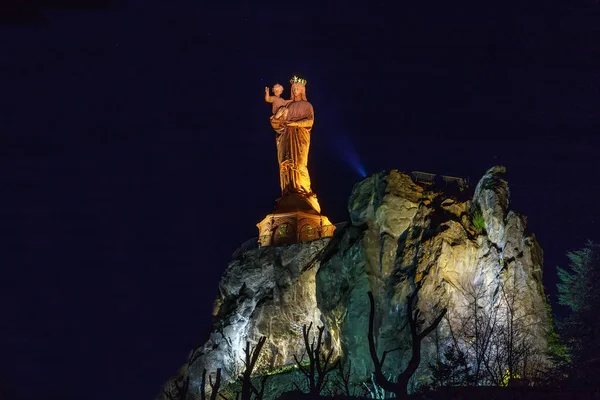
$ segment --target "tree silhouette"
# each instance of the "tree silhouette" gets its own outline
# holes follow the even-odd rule
[[[536,378],[547,370],[548,359],[544,349],[540,347],[539,333],[545,329],[540,324],[545,323],[547,312],[534,307],[526,299],[526,279],[515,270],[507,271],[499,287],[496,300],[486,285],[474,283],[468,279],[453,285],[463,297],[463,305],[458,305],[446,316],[449,336],[444,347],[438,350],[442,355],[437,361],[429,365],[434,379],[434,386],[473,386],[486,385],[505,386],[518,378],[522,384],[526,379]]]
[[[244,361],[245,369],[243,373],[239,378],[242,385],[241,400],[250,400],[253,393],[255,396],[255,400],[259,400],[263,398],[265,385],[268,375],[264,375],[261,379],[261,386],[259,390],[253,383],[251,379],[252,374],[255,368],[261,351],[266,341],[266,336],[262,336],[259,340],[255,348],[251,349],[249,340],[246,342],[245,355]]]
[[[389,380],[383,373],[383,367],[387,354],[398,349],[384,351],[381,360],[378,357],[374,340],[374,327],[375,303],[372,292],[368,292],[370,303],[369,328],[368,337],[370,354],[375,368],[375,379],[378,385],[386,391],[394,393],[398,398],[408,396],[408,385],[411,377],[413,376],[420,364],[421,358],[421,342],[426,337],[438,326],[448,309],[443,308],[429,326],[422,328],[420,318],[421,314],[419,309],[415,307],[416,300],[419,292],[422,287],[425,274],[423,278],[416,283],[414,289],[411,294],[407,296],[407,314],[411,336],[411,356],[406,367],[397,377],[396,382]]]
[[[600,308],[600,290],[598,290],[598,282],[600,282],[600,245],[588,241],[583,249],[567,253],[569,261],[569,269],[557,267],[560,282],[557,284],[559,304],[567,306],[570,312],[567,318],[559,323],[559,328],[566,340],[572,355],[573,363],[572,375],[587,385],[599,386],[597,377],[600,370],[600,319],[597,312]]]
[[[312,321],[309,326],[303,325],[303,335],[305,347],[305,354],[307,354],[309,363],[307,367],[301,363],[303,357],[299,360],[295,354],[294,358],[299,369],[306,376],[309,386],[309,393],[314,396],[319,396],[327,384],[328,374],[335,370],[339,360],[331,364],[331,360],[333,353],[333,347],[327,353],[323,349],[323,338],[324,326],[317,327],[318,333],[316,342],[314,337],[310,342],[310,333],[312,326]]]
[[[200,357],[201,353],[197,351],[199,346],[190,352],[186,369],[186,372],[182,375],[174,379],[163,388],[163,394],[167,400],[187,400],[190,395],[189,392],[189,376],[187,371],[194,362]],[[201,400],[206,400],[206,384],[208,383],[212,389],[210,400],[216,400],[221,381],[221,369],[218,367],[215,377],[215,383],[212,382],[212,378],[209,374],[207,382],[207,370],[204,368],[201,385]]]

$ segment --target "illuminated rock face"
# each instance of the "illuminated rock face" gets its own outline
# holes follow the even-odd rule
[[[378,353],[400,347],[388,355],[385,364],[388,373],[395,374],[410,357],[410,334],[407,327],[406,298],[416,280],[423,279],[423,287],[419,294],[417,306],[429,322],[441,307],[448,307],[447,317],[423,343],[421,367],[417,373],[416,382],[428,375],[427,367],[449,343],[451,333],[460,331],[472,315],[473,306],[469,293],[478,292],[478,312],[493,315],[497,333],[507,326],[507,299],[516,311],[511,315],[529,330],[518,333],[531,353],[530,365],[544,363],[548,323],[546,312],[546,302],[542,284],[542,251],[534,237],[525,233],[526,219],[510,209],[508,185],[502,178],[504,167],[496,167],[489,170],[478,184],[472,198],[462,198],[467,193],[456,190],[454,197],[435,188],[416,185],[408,176],[395,171],[373,175],[356,185],[349,201],[351,223],[337,234],[324,252],[323,261],[317,276],[317,301],[326,325],[335,336],[334,341],[351,364],[355,378],[359,380],[370,377],[372,366],[367,340],[369,305],[367,292],[372,291],[376,300],[375,336]],[[473,222],[479,213],[479,224]]]
[[[302,338],[302,328],[304,324],[320,325],[321,315],[316,303],[315,278],[317,267],[305,269],[313,259],[326,245],[330,239],[326,238],[309,242],[280,247],[265,247],[243,252],[238,259],[230,263],[220,283],[220,294],[215,304],[215,328],[206,344],[198,350],[201,355],[188,371],[191,393],[198,393],[204,367],[210,373],[214,373],[217,368],[222,368],[222,382],[234,381],[244,368],[242,360],[247,339],[253,346],[262,335],[267,337],[257,369],[262,372],[294,364],[293,355],[301,356],[304,349]]]
[[[354,380],[369,380],[372,369],[367,340],[369,305],[367,292],[372,291],[376,300],[375,336],[378,353],[400,347],[400,351],[390,353],[385,361],[386,376],[404,366],[409,357],[410,344],[405,311],[405,300],[415,280],[424,279],[417,304],[425,320],[430,320],[439,306],[448,306],[448,313],[436,331],[423,341],[421,366],[415,380],[427,378],[427,366],[447,346],[450,331],[459,332],[469,315],[468,291],[475,290],[480,294],[477,309],[490,314],[495,313],[497,327],[506,326],[504,292],[512,290],[519,320],[531,328],[526,339],[533,358],[545,350],[547,326],[546,303],[542,285],[542,251],[534,237],[526,233],[526,219],[510,209],[508,185],[503,179],[504,168],[496,167],[489,170],[471,193],[448,187],[419,186],[409,176],[396,171],[375,174],[357,184],[349,200],[350,223],[337,230],[334,237],[278,247],[264,247],[238,253],[236,260],[230,263],[220,283],[220,294],[215,305],[215,328],[206,344],[198,350],[199,359],[183,374],[190,378],[190,392],[197,396],[204,368],[213,373],[222,367],[223,383],[233,380],[244,367],[241,360],[246,339],[253,344],[263,335],[268,337],[260,361],[259,371],[274,370],[294,363],[293,356],[304,352],[301,333],[303,324],[325,325],[329,333],[328,343],[351,363]],[[289,382],[272,392],[290,390]]]

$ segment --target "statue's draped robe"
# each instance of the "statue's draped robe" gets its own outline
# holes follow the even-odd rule
[[[307,166],[310,141],[310,135],[314,119],[314,113],[312,105],[309,102],[301,100],[288,103],[286,112],[282,117],[287,122],[298,122],[301,126],[281,126],[281,121],[274,119],[271,120],[272,125],[277,133],[277,146],[278,158],[280,169],[280,182],[283,197],[289,193],[297,193],[306,196],[313,196],[311,188],[309,174]]]

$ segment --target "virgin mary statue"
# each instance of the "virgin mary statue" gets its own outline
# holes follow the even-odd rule
[[[306,92],[306,80],[294,76],[291,81],[291,101],[279,109],[271,118],[271,124],[276,133],[276,139],[280,176],[280,182],[282,195],[278,202],[277,208],[281,211],[303,210],[320,214],[320,208],[316,196],[311,189],[311,184],[307,166],[310,143],[310,136],[314,121],[314,113],[312,105],[307,101]]]

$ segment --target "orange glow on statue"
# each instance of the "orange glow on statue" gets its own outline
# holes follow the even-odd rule
[[[289,198],[294,197],[293,203],[297,205],[303,203],[315,212],[320,214],[320,207],[315,194],[311,191],[311,183],[307,165],[309,152],[311,131],[314,121],[314,113],[313,106],[307,101],[306,92],[306,81],[295,76],[291,81],[291,100],[279,103],[281,105],[270,119],[272,127],[275,131],[280,175],[280,181],[282,197],[278,203],[290,203]]]
[[[312,192],[311,183],[307,166],[311,132],[314,121],[314,111],[306,96],[306,80],[294,76],[291,81],[291,100],[286,100],[281,97],[284,88],[278,84],[273,86],[274,97],[269,94],[269,87],[265,88],[265,101],[272,104],[271,126],[275,130],[278,160],[280,173],[281,197],[277,199],[275,209],[257,224],[259,232],[258,242],[260,246],[279,246],[312,241],[333,236],[336,227],[322,214],[316,195]]]

